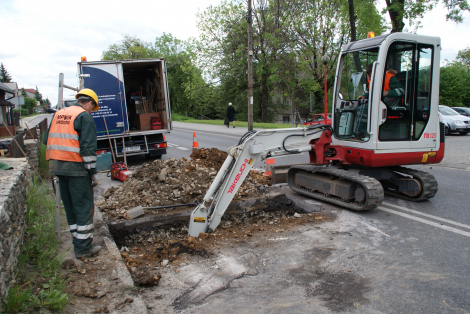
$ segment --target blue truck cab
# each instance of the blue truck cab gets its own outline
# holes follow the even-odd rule
[[[92,113],[97,128],[98,148],[98,153],[105,152],[110,152],[110,142],[107,135],[109,133],[114,152],[117,157],[124,156],[124,148],[127,156],[143,154],[150,158],[159,158],[166,153],[167,144],[164,135],[172,130],[171,119],[171,111],[168,87],[166,66],[163,58],[151,59],[100,61],[84,61],[78,63],[78,72],[83,80],[82,86],[94,90],[98,96],[100,109]]]

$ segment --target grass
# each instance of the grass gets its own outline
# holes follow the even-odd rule
[[[224,126],[224,120],[200,120],[189,117],[176,113],[172,113],[172,120],[182,122],[189,123],[193,123],[213,125],[219,125]],[[285,124],[277,123],[260,123],[256,122],[252,124],[254,129],[271,129],[292,128],[292,123]],[[235,121],[236,127],[248,127],[248,122],[242,121]],[[229,124],[232,126],[232,123]]]
[[[59,245],[55,235],[55,201],[48,189],[46,183],[40,184],[37,177],[34,182],[28,189],[26,202],[27,210],[26,217],[27,225],[22,248],[18,260],[17,271],[13,286],[9,290],[8,296],[4,302],[3,313],[36,313],[46,309],[54,311],[60,311],[64,309],[68,300],[68,295],[64,292],[68,280],[59,274],[60,265],[63,257],[58,253]],[[46,146],[42,143],[39,158],[39,172],[44,179],[49,178],[48,163],[45,159]]]

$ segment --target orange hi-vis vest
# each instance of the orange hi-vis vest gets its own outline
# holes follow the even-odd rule
[[[83,158],[80,154],[79,135],[74,129],[74,121],[81,113],[86,111],[80,106],[73,106],[60,110],[55,114],[50,127],[47,142],[46,160],[52,159],[56,160],[76,162],[83,162]]]
[[[383,91],[386,91],[391,89],[389,84],[390,82],[391,77],[395,75],[394,74],[386,72],[385,75],[385,79],[384,84]],[[370,81],[368,78],[369,88],[369,92],[370,90]]]

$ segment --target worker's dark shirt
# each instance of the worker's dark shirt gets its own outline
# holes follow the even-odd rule
[[[388,90],[388,96],[386,97],[397,97],[404,96],[404,89],[402,85],[395,76],[392,76],[389,82],[390,90]],[[368,99],[369,97],[369,92],[365,92],[362,96],[363,96]]]
[[[79,135],[80,155],[83,157],[96,156],[97,146],[96,126],[93,118],[88,112],[83,112],[77,116],[74,122],[74,129]],[[85,176],[97,173],[96,168],[86,169],[83,162],[75,162],[55,160],[51,159],[49,162],[49,174],[68,176]],[[47,145],[47,142],[50,126],[45,134],[44,133],[43,143]],[[77,103],[73,105],[79,106]]]

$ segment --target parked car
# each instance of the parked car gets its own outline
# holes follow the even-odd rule
[[[326,123],[325,123],[324,114],[310,114],[304,124],[305,125],[328,124],[329,125],[331,125],[332,121],[331,123],[332,114],[330,113],[328,113]]]
[[[45,111],[47,113],[53,113],[57,112],[57,110],[53,108],[46,108]]]
[[[470,117],[470,108],[464,107],[452,107],[452,109],[453,109],[459,113],[460,114],[465,116]]]
[[[443,121],[446,124],[445,129],[445,134],[448,135],[453,132],[458,132],[463,135],[466,135],[470,130],[470,118],[461,115],[456,111],[449,107],[441,105],[439,105],[439,112],[441,113]]]

